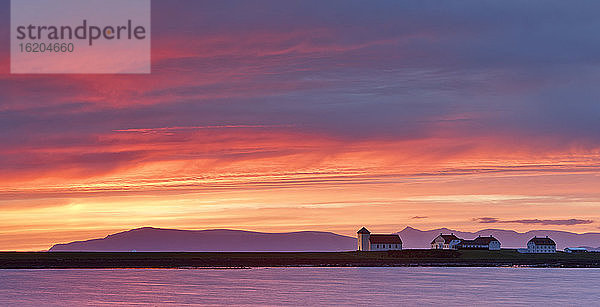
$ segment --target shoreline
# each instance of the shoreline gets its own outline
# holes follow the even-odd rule
[[[526,267],[549,268],[600,268],[600,253],[571,254],[560,252],[553,254],[521,254],[511,248],[499,251],[475,250],[415,250],[409,250],[382,252],[213,252],[0,252],[0,269],[243,269],[263,267]]]

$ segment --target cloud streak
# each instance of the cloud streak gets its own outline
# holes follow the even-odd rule
[[[501,220],[497,218],[486,217],[472,219],[475,221],[486,224],[501,223],[525,224],[530,225],[550,225],[569,226],[578,225],[591,224],[595,222],[593,220],[583,219],[530,219],[508,220]]]
[[[214,125],[212,126],[198,126],[176,127],[147,128],[133,128],[129,129],[113,130],[115,132],[123,132],[146,133],[159,133],[173,131],[198,130],[207,129],[254,129],[263,128],[261,129],[270,128],[286,128],[293,127],[290,125]]]

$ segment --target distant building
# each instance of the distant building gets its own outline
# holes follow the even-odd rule
[[[454,247],[457,249],[469,249],[490,250],[500,250],[501,245],[500,241],[492,236],[486,237],[480,236],[473,240],[461,240],[461,242]]]
[[[364,227],[357,232],[358,244],[358,251],[379,251],[398,250],[402,250],[402,242],[398,234],[372,234]]]
[[[581,247],[569,247],[564,249],[564,251],[567,253],[585,253],[589,251],[585,248]]]
[[[458,245],[462,240],[457,237],[452,233],[453,234],[447,235],[441,234],[435,238],[434,239],[431,243],[431,249],[456,249],[456,245]]]
[[[535,237],[528,241],[527,246],[527,253],[556,253],[556,243],[551,239],[546,236],[545,238],[541,238]]]

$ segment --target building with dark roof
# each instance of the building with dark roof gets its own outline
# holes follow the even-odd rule
[[[460,239],[453,234],[447,235],[441,233],[441,234],[432,240],[431,244],[431,248],[434,249],[456,249],[456,245],[460,243],[462,239]]]
[[[402,250],[402,242],[398,234],[372,234],[364,226],[357,232],[358,246],[358,251],[377,251],[398,250]]]
[[[546,236],[545,238],[543,237],[535,237],[528,241],[527,246],[527,252],[530,253],[556,253],[556,244],[553,240]]]
[[[500,241],[492,236],[486,237],[479,236],[473,240],[463,240],[458,244],[456,246],[457,249],[471,249],[492,250],[500,250],[501,245]]]

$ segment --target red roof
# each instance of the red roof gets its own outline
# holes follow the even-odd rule
[[[497,239],[492,236],[488,236],[490,237],[479,237],[473,240],[476,243],[474,244],[483,245],[489,245],[491,242],[495,241],[499,241]]]
[[[546,238],[542,238],[534,237],[528,242],[532,242],[536,244],[537,245],[556,245],[555,242],[551,239],[547,237]]]
[[[402,242],[399,236],[400,235],[394,234],[387,235],[383,234],[371,234],[369,240],[370,244],[402,244]]]
[[[495,241],[499,242],[497,239],[492,236],[486,237],[482,237],[480,236],[472,240],[461,240],[460,244],[463,246],[468,245],[475,245],[486,246]]]

